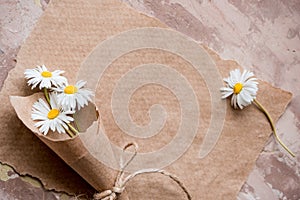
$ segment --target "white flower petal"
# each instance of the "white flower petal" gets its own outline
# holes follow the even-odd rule
[[[49,130],[53,131],[57,131],[60,133],[65,133],[65,128],[68,126],[65,124],[69,123],[74,120],[72,117],[68,116],[68,114],[73,113],[69,111],[65,112],[62,110],[60,110],[57,104],[57,95],[54,93],[50,93],[50,99],[51,107],[54,109],[59,109],[60,111],[57,117],[53,119],[49,119],[48,116],[49,110],[50,112],[50,108],[48,105],[43,99],[39,99],[38,101],[34,103],[31,116],[33,120],[38,121],[35,124],[36,127],[39,127],[39,131],[46,135],[48,134]]]
[[[252,97],[249,93],[244,90],[242,91],[240,91],[242,92],[238,95],[241,96],[244,101],[250,104],[251,103],[253,98]]]
[[[253,72],[248,71],[244,70],[242,74],[241,73],[239,69],[235,69],[235,70],[230,71],[230,76],[227,78],[222,79],[229,85],[226,87],[222,87],[220,90],[222,94],[223,99],[228,97],[232,95],[231,100],[231,107],[232,105],[235,109],[239,108],[242,109],[252,103],[256,96],[258,89],[258,84],[257,80],[254,76]],[[236,95],[233,91],[234,86],[238,83],[242,83],[242,87],[241,91],[237,94]]]
[[[222,97],[220,98],[224,99],[233,94],[233,89],[226,87],[222,87],[220,90],[222,94]]]
[[[48,71],[46,67],[43,65],[41,66],[37,66],[36,68],[32,69],[26,69],[24,73],[25,74],[25,78],[28,79],[27,83],[32,86],[31,88],[33,89],[39,85],[39,89],[46,88],[50,89],[53,86],[61,85],[66,82],[67,82],[66,78],[60,75],[64,72],[60,70],[57,70],[51,73],[53,75],[50,77],[43,77],[42,74],[43,72]]]
[[[244,70],[244,71],[242,75],[241,79],[244,83],[248,80],[250,80],[248,79],[254,76],[253,72],[247,71],[249,70]]]
[[[75,110],[77,107],[77,110],[79,110],[86,105],[88,105],[88,102],[91,101],[91,97],[94,95],[92,91],[88,90],[83,88],[86,83],[85,81],[79,80],[75,85],[75,86],[77,89],[77,90],[74,94],[70,94],[64,93],[65,88],[69,86],[67,85],[60,86],[54,90],[58,92],[58,97],[57,99],[59,104],[62,105],[63,109],[66,110]]]
[[[236,97],[237,99],[236,94],[233,94],[231,100],[231,106],[233,106],[236,110],[237,105],[236,104]]]
[[[237,95],[237,101],[236,101],[238,105],[239,108],[242,109],[243,109],[241,97],[241,95]]]
[[[84,86],[86,83],[86,81],[80,80],[74,85],[79,89],[83,87],[84,87]]]

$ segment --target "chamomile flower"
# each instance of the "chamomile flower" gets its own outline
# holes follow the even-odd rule
[[[275,125],[271,116],[264,106],[256,99],[256,95],[258,90],[258,84],[257,80],[252,72],[246,70],[241,74],[240,69],[236,69],[232,71],[231,70],[229,78],[222,79],[227,83],[227,87],[223,87],[219,90],[222,92],[222,98],[224,99],[232,95],[231,100],[231,105],[236,109],[238,108],[243,109],[243,107],[248,105],[254,102],[258,109],[264,113],[270,123],[275,138],[282,147],[293,157],[295,157],[295,155],[281,140],[278,135],[276,130]]]
[[[77,108],[79,110],[86,105],[88,105],[88,101],[92,101],[91,98],[94,95],[93,92],[87,89],[84,89],[84,85],[87,83],[84,81],[80,80],[74,85],[70,85],[66,84],[62,86],[60,86],[54,89],[54,90],[58,92],[58,102],[64,109],[69,110],[69,109],[73,110]]]
[[[64,77],[60,75],[64,73],[64,71],[60,70],[56,70],[52,72],[48,71],[44,64],[41,66],[37,66],[36,68],[32,69],[26,69],[24,75],[25,73],[25,78],[28,79],[28,85],[32,85],[32,89],[36,87],[37,87],[38,84],[40,89],[45,88],[49,89],[50,88],[53,86],[58,87],[56,86],[62,85],[62,84],[67,82],[67,79]]]
[[[222,92],[222,98],[224,99],[232,95],[231,100],[231,105],[236,109],[238,108],[243,109],[243,107],[247,106],[252,103],[256,96],[258,89],[258,84],[257,80],[252,72],[246,70],[241,74],[240,69],[236,69],[232,71],[231,70],[229,78],[222,79],[227,83],[227,87],[223,87],[219,90]]]
[[[49,130],[56,131],[59,133],[66,133],[66,130],[68,130],[68,124],[75,120],[71,117],[67,115],[72,114],[74,114],[74,111],[65,111],[61,109],[60,108],[57,103],[56,95],[52,93],[51,95],[50,93],[50,101],[51,109],[49,106],[44,100],[40,98],[37,102],[34,103],[32,110],[31,118],[34,120],[39,120],[37,121],[39,122],[35,123],[35,127],[39,127],[39,131],[43,133],[46,136]]]

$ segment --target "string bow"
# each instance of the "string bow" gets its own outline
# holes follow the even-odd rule
[[[127,183],[136,176],[138,175],[150,173],[159,173],[170,178],[176,183],[177,183],[184,192],[186,195],[188,200],[192,199],[189,193],[186,188],[180,180],[174,175],[164,170],[158,169],[145,169],[139,170],[125,177],[125,171],[126,167],[130,164],[137,154],[137,150],[138,148],[137,144],[133,143],[128,143],[123,149],[123,153],[120,159],[120,170],[115,181],[115,182],[114,186],[110,189],[99,193],[94,194],[94,200],[116,200],[118,196],[119,195],[124,191]],[[134,150],[133,154],[128,161],[124,164],[123,160],[123,156],[125,152],[129,147],[134,147]]]

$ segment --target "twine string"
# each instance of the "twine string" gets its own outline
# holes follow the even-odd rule
[[[106,190],[105,191],[94,194],[94,200],[116,200],[118,196],[119,195],[124,191],[127,183],[135,177],[139,175],[146,174],[155,173],[159,173],[163,175],[168,177],[178,184],[185,194],[188,200],[192,199],[187,189],[184,185],[179,179],[179,178],[172,174],[164,170],[158,169],[145,169],[139,170],[125,177],[125,170],[127,167],[133,160],[137,154],[137,150],[138,148],[137,144],[133,143],[128,143],[123,149],[123,154],[121,155],[120,162],[120,170],[118,174],[114,185],[112,189]],[[135,148],[133,153],[127,162],[126,161],[124,165],[124,159],[123,157],[126,150],[131,147]]]

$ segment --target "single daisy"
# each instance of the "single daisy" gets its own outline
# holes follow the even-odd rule
[[[252,103],[256,96],[258,89],[258,84],[257,80],[252,72],[246,70],[241,74],[240,70],[238,69],[234,69],[236,70],[231,71],[229,76],[230,77],[222,79],[226,82],[227,86],[228,87],[223,87],[219,90],[222,92],[222,98],[224,99],[232,95],[231,100],[231,105],[236,109],[238,108],[243,109],[243,107],[247,106]]]
[[[50,101],[51,109],[49,106],[44,100],[40,98],[37,102],[34,103],[32,110],[31,118],[34,120],[38,120],[40,122],[35,123],[35,127],[40,127],[39,130],[41,132],[46,136],[49,130],[56,131],[59,133],[67,133],[64,131],[69,129],[68,124],[75,120],[71,117],[67,115],[72,114],[74,114],[74,111],[65,111],[60,108],[57,103],[57,98],[55,94],[51,92],[50,97]]]
[[[63,76],[60,75],[64,73],[64,71],[60,70],[56,70],[52,72],[48,71],[44,64],[41,66],[37,66],[36,68],[32,69],[26,69],[24,73],[25,74],[25,78],[28,79],[28,85],[32,85],[31,89],[35,88],[38,84],[40,89],[45,88],[49,89],[50,88],[53,86],[57,87],[62,84],[67,82],[67,79]]]
[[[234,69],[236,70],[230,71],[230,75],[228,78],[222,79],[227,83],[227,87],[223,87],[219,90],[222,92],[222,98],[224,99],[232,95],[231,100],[231,104],[236,110],[238,107],[243,110],[243,107],[248,105],[252,103],[253,102],[258,108],[258,109],[264,113],[270,123],[275,138],[282,147],[293,157],[295,157],[295,155],[280,139],[277,133],[274,122],[269,113],[260,102],[256,100],[256,96],[258,89],[258,84],[257,80],[252,72],[246,70],[241,74],[240,70],[238,69]]]
[[[58,102],[63,108],[67,110],[71,109],[73,110],[77,107],[78,111],[79,110],[86,105],[88,105],[88,101],[92,101],[91,98],[94,95],[93,92],[87,89],[84,89],[84,85],[86,84],[86,81],[79,80],[75,85],[73,85],[65,84],[54,89],[54,90],[58,92]]]

